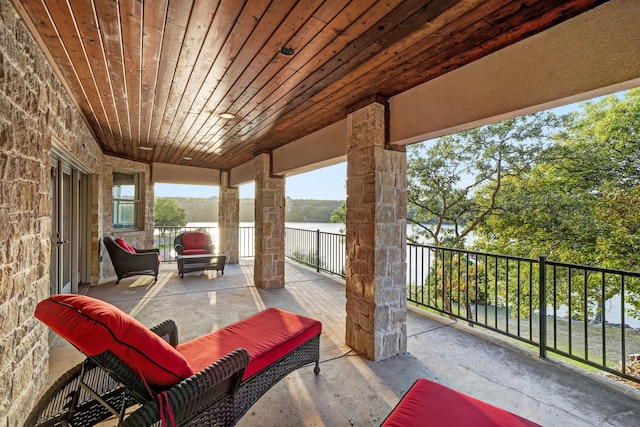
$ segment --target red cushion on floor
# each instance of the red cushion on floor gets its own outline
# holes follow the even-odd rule
[[[182,237],[182,244],[184,249],[205,249],[205,253],[207,253],[206,250],[209,244],[207,235],[203,233],[199,232],[185,232]]]
[[[62,294],[53,296],[39,303],[35,311],[35,316],[48,326],[55,332],[67,340],[88,356],[93,356],[109,350],[131,369],[143,377],[151,386],[166,387],[176,384],[194,373],[185,358],[165,341],[136,320],[112,305],[100,300],[81,295]]]
[[[275,308],[269,308],[250,317],[204,336],[177,346],[177,350],[181,353],[195,371],[199,371],[224,355],[237,348],[244,348],[249,352],[250,361],[245,371],[243,379],[248,378],[285,356],[298,347],[321,333],[322,325],[319,321]]]
[[[127,251],[131,253],[136,253],[135,249],[124,239],[122,238],[116,238],[115,241],[118,245]]]
[[[519,427],[524,426],[531,427],[540,425],[519,416],[429,380],[419,378],[401,400],[381,426],[388,427],[400,427],[423,426],[429,425],[443,427]]]

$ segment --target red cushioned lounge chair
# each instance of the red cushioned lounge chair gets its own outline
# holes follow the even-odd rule
[[[110,304],[87,296],[65,294],[53,296],[40,302],[34,315],[85,354],[87,359],[58,379],[39,401],[26,422],[26,426],[91,426],[113,416],[124,426],[141,426],[160,425],[163,419],[168,425],[193,426],[233,426],[254,402],[283,377],[297,368],[316,362],[314,373],[318,373],[320,322],[282,310],[270,308],[219,330],[179,345],[176,324],[171,319],[150,330],[128,315]],[[125,410],[133,405],[140,405],[131,414],[125,414]]]

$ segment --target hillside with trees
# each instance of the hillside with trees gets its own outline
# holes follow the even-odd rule
[[[156,199],[156,203],[161,200],[160,211],[160,217],[156,211],[156,218],[165,218],[169,215],[163,211],[165,204],[175,210],[174,203],[184,211],[186,222],[217,222],[218,216],[218,197],[201,198],[193,197],[164,197]],[[293,199],[287,198],[286,203],[285,222],[306,222],[329,223],[334,210],[340,207],[343,201],[335,200],[319,200]],[[240,222],[253,222],[255,218],[254,207],[254,199],[240,199]],[[155,209],[158,210],[158,204]]]

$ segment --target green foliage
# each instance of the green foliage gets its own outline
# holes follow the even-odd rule
[[[162,198],[156,198],[154,206],[154,222],[156,227],[185,226],[187,223],[186,214],[184,209],[180,207],[176,201],[169,198],[164,197]]]
[[[624,97],[612,96],[582,104],[578,112],[564,116],[541,113],[491,125],[438,139],[431,147],[409,148],[408,173],[409,221],[417,238],[438,245],[463,247],[465,237],[473,232],[475,250],[533,258],[544,254],[549,260],[634,271],[640,268],[640,104],[640,88],[628,92]],[[596,316],[603,305],[601,287],[604,283],[604,300],[620,293],[620,282],[585,270],[575,269],[558,270],[555,286],[559,296],[558,304],[570,305],[578,317],[582,307],[588,307],[587,317]],[[512,306],[513,294],[507,293],[506,277],[532,281],[534,288],[518,296],[537,306],[537,272],[513,272],[508,266],[496,265],[496,278],[486,280],[487,296],[496,295],[488,303],[497,306]],[[437,269],[457,268],[453,260],[432,270],[432,279],[441,278],[440,294],[428,298],[462,304],[457,295],[468,298],[463,279],[438,277]],[[640,283],[630,278],[625,284],[625,295],[630,315],[640,315]],[[469,300],[482,295],[468,295]]]
[[[530,257],[544,255],[555,261],[637,271],[640,266],[640,153],[640,89],[628,91],[624,98],[610,96],[597,101],[583,104],[579,112],[569,117],[564,127],[557,130],[554,145],[525,173],[504,180],[500,193],[496,196],[487,188],[475,193],[478,203],[494,203],[495,209],[480,222],[474,233],[478,250]],[[598,300],[601,279],[580,270],[565,273],[564,279],[557,284],[560,293],[566,295],[565,303],[580,308],[586,299]],[[640,284],[630,280],[626,285],[627,297],[632,314],[637,315],[640,310]],[[605,299],[620,292],[620,283],[605,280]],[[570,288],[570,283],[586,283],[586,291],[576,287]],[[591,316],[597,308],[591,307]]]
[[[628,92],[624,100],[611,96],[596,102],[586,103],[562,132],[558,132],[555,145],[547,151],[548,156],[534,166],[531,170],[515,179],[505,180],[502,191],[495,200],[497,209],[480,224],[476,232],[477,247],[489,251],[509,250],[513,254],[533,257],[543,254],[552,259],[571,263],[596,265],[613,268],[636,269],[640,266],[640,236],[636,233],[640,224],[640,143],[640,90]],[[491,196],[489,191],[478,192],[478,199],[487,203]]]
[[[346,201],[344,201],[338,208],[334,210],[330,218],[330,222],[335,223],[339,223],[346,224]],[[341,227],[340,232],[340,233],[344,233],[346,231],[342,228]]]
[[[550,113],[537,113],[439,138],[430,146],[421,144],[409,147],[407,168],[408,172],[407,194],[408,206],[408,219],[411,229],[412,240],[459,248],[464,246],[465,240],[487,216],[497,208],[495,202],[505,180],[516,178],[529,171],[545,153],[551,131],[561,119]],[[475,194],[481,191],[489,197],[476,198]]]
[[[304,250],[296,249],[291,256],[293,260],[312,266],[316,266],[321,268],[325,268],[325,263],[322,258],[318,259],[315,251],[311,250],[305,252]]]
[[[339,207],[334,210],[330,218],[330,222],[335,223],[346,223],[346,201],[339,206]]]
[[[324,200],[290,199],[286,199],[286,205],[285,220],[289,222],[329,222],[332,214],[336,209],[338,209],[342,201]]]

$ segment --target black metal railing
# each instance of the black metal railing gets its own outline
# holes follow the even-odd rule
[[[546,357],[548,351],[640,383],[640,377],[626,368],[629,356],[640,353],[640,331],[629,327],[629,323],[638,321],[627,314],[632,310],[627,289],[640,289],[640,273],[555,262],[541,256],[538,260],[424,245],[409,244],[407,252],[408,299],[410,303],[499,333],[537,347],[541,356]],[[615,311],[611,306],[612,301],[616,301]]]
[[[285,230],[285,257],[313,268],[318,272],[322,271],[337,275],[343,278],[345,277],[345,235],[333,233],[323,232],[319,230],[311,230],[292,228],[287,227]]]
[[[154,230],[154,248],[159,248],[162,259],[169,262],[176,260],[176,254],[174,248],[174,240],[176,236],[186,231],[201,231],[207,233],[212,239],[213,244],[220,249],[219,240],[219,227],[213,227],[193,226],[195,227],[156,227]],[[254,227],[239,227],[239,257],[254,257]]]

